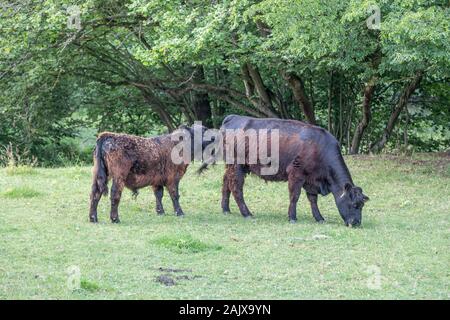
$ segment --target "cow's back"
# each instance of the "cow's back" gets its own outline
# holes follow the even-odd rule
[[[234,130],[238,129],[247,130],[251,129],[258,130],[264,129],[271,130],[279,130],[280,136],[290,137],[291,138],[297,138],[304,141],[313,141],[321,147],[335,146],[338,142],[328,131],[320,127],[302,122],[297,120],[270,118],[255,118],[247,116],[233,115],[229,115],[223,120],[221,130]]]
[[[221,131],[226,134],[226,130],[257,130],[267,130],[269,135],[272,130],[278,130],[279,134],[279,169],[278,174],[272,177],[261,177],[267,180],[287,180],[289,168],[293,166],[300,167],[307,173],[317,172],[318,174],[327,167],[328,153],[335,153],[338,148],[338,141],[326,130],[320,127],[295,120],[280,119],[272,118],[255,118],[246,116],[230,115],[225,118],[222,124]],[[258,174],[259,170],[257,166],[250,166],[252,172]]]

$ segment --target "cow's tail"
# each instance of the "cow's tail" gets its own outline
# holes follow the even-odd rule
[[[208,168],[208,167],[210,164],[211,163],[204,162],[197,171],[196,171],[198,175],[200,175],[205,172]]]
[[[204,161],[198,170],[196,171],[198,175],[200,175],[206,171],[209,167],[210,165],[214,165],[219,161],[224,158],[225,151],[223,151],[223,154],[219,153],[214,153],[208,158],[204,160]],[[223,140],[219,140],[221,141],[222,144],[223,142]],[[223,134],[223,133],[221,130],[221,134]]]
[[[217,160],[216,156],[213,155],[212,157],[207,160],[205,160],[197,171],[196,171],[198,175],[200,175],[206,171],[210,165],[215,165]]]
[[[102,147],[105,137],[100,136],[96,142],[96,146],[94,152],[94,157],[93,180],[93,187],[92,185],[93,190],[102,193],[100,194],[108,195],[108,189],[107,185],[108,179],[108,173],[105,161],[103,156]]]

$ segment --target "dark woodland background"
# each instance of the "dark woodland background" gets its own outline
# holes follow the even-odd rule
[[[218,127],[225,116],[231,113],[302,120],[322,126],[335,134],[346,154],[393,152],[409,153],[447,151],[450,144],[450,49],[449,32],[450,11],[448,1],[418,0],[362,1],[316,0],[166,1],[121,0],[59,1],[0,1],[0,161],[30,162],[54,166],[90,162],[93,143],[97,132],[107,130],[142,135],[153,135],[170,131],[180,125],[200,120],[209,127]],[[367,20],[377,13],[378,7],[380,15],[380,28],[368,27]]]

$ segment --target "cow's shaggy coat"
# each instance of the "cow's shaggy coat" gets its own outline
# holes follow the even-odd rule
[[[94,153],[93,181],[90,199],[90,207],[89,218],[91,222],[97,222],[97,206],[102,195],[108,193],[107,181],[112,180],[111,193],[111,208],[110,217],[112,222],[119,222],[118,208],[122,192],[125,187],[131,190],[136,194],[138,189],[151,186],[156,198],[156,213],[164,214],[162,199],[165,186],[170,195],[176,214],[180,216],[184,215],[179,203],[179,183],[186,171],[188,163],[175,164],[171,158],[171,151],[178,141],[172,141],[170,134],[150,138],[146,138],[130,135],[105,132],[98,136]]]

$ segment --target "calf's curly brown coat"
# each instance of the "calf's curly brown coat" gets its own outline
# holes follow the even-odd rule
[[[90,207],[89,218],[91,222],[97,222],[97,207],[101,197],[108,193],[107,181],[112,180],[111,195],[111,208],[110,217],[112,222],[119,222],[118,208],[122,192],[125,187],[136,193],[138,189],[151,186],[156,198],[156,213],[164,214],[162,200],[165,186],[172,200],[175,212],[179,216],[184,215],[179,203],[179,182],[184,175],[188,166],[188,163],[175,164],[171,159],[171,151],[178,142],[172,140],[170,134],[149,138],[145,138],[137,136],[107,132],[103,132],[98,137],[94,154],[93,180],[90,198]]]

